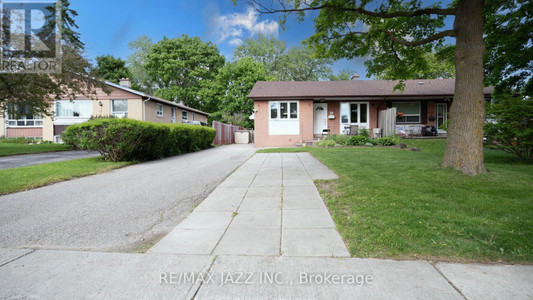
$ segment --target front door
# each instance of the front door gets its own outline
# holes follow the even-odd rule
[[[438,133],[445,133],[447,132],[438,128],[447,121],[447,104],[445,103],[436,103],[436,125]]]
[[[327,129],[327,103],[314,103],[314,134],[322,134],[323,130],[323,129]]]

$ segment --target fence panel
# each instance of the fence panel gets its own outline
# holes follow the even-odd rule
[[[380,111],[379,120],[379,128],[382,128],[382,132],[383,132],[382,136],[391,136],[395,134],[396,116],[396,109],[394,106],[393,108],[389,108],[386,110],[382,110]]]
[[[213,121],[212,128],[216,129],[216,135],[213,143],[216,145],[222,145],[231,144],[235,142],[235,138],[234,135],[235,131],[239,130],[243,130],[246,128],[233,125],[222,123],[217,121]]]

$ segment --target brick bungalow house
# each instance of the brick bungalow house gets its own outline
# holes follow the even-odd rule
[[[255,147],[290,146],[313,140],[316,136],[321,135],[324,129],[329,129],[331,134],[339,134],[346,133],[350,125],[357,125],[361,128],[373,129],[378,128],[380,111],[393,107],[404,115],[396,118],[396,127],[419,127],[427,125],[438,127],[446,121],[448,112],[452,104],[455,83],[455,79],[434,79],[430,80],[406,80],[404,92],[393,90],[398,81],[374,80],[326,81],[290,82],[257,82],[247,98],[254,100],[255,140]],[[492,92],[492,86],[484,89],[486,99],[490,99]]]
[[[23,110],[18,116],[8,114],[8,112],[0,113],[0,136],[11,137],[32,137],[52,141],[59,141],[59,134],[69,125],[83,122],[94,116],[112,116],[162,123],[184,123],[195,121],[207,123],[208,113],[173,102],[159,98],[131,89],[131,82],[127,79],[117,84],[109,82],[105,83],[112,92],[108,95],[101,89],[97,89],[96,99],[91,100],[86,97],[80,97],[74,101],[66,100],[55,100],[53,104],[54,117],[33,115]]]

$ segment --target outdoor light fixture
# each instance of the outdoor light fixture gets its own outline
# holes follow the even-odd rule
[[[101,108],[103,105],[104,104],[100,101],[99,100],[98,104]]]

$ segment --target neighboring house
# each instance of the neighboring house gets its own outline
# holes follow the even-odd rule
[[[185,123],[196,121],[207,123],[208,113],[173,102],[162,99],[131,89],[131,81],[122,79],[120,85],[109,82],[105,83],[111,91],[109,95],[99,88],[95,100],[91,100],[86,97],[80,97],[73,101],[67,100],[56,100],[53,104],[54,117],[50,117],[34,115],[23,110],[18,116],[11,115],[6,112],[0,115],[0,136],[13,137],[33,137],[53,141],[59,141],[58,136],[69,125],[83,122],[94,116],[108,116],[112,115],[121,118],[126,117],[132,119],[163,123]]]
[[[351,125],[357,125],[361,128],[373,129],[378,128],[380,111],[393,107],[397,107],[397,112],[403,113],[403,117],[396,117],[396,128],[413,126],[420,129],[421,125],[439,126],[445,122],[453,99],[455,79],[433,79],[431,80],[405,80],[405,88],[403,92],[399,90],[393,91],[399,81],[375,80],[328,81],[289,82],[257,82],[247,98],[254,100],[255,142],[256,147],[281,146],[289,146],[304,142],[311,141],[322,133],[324,129],[329,129],[331,134],[342,134],[347,132]],[[484,88],[485,97],[490,99],[493,87]]]

